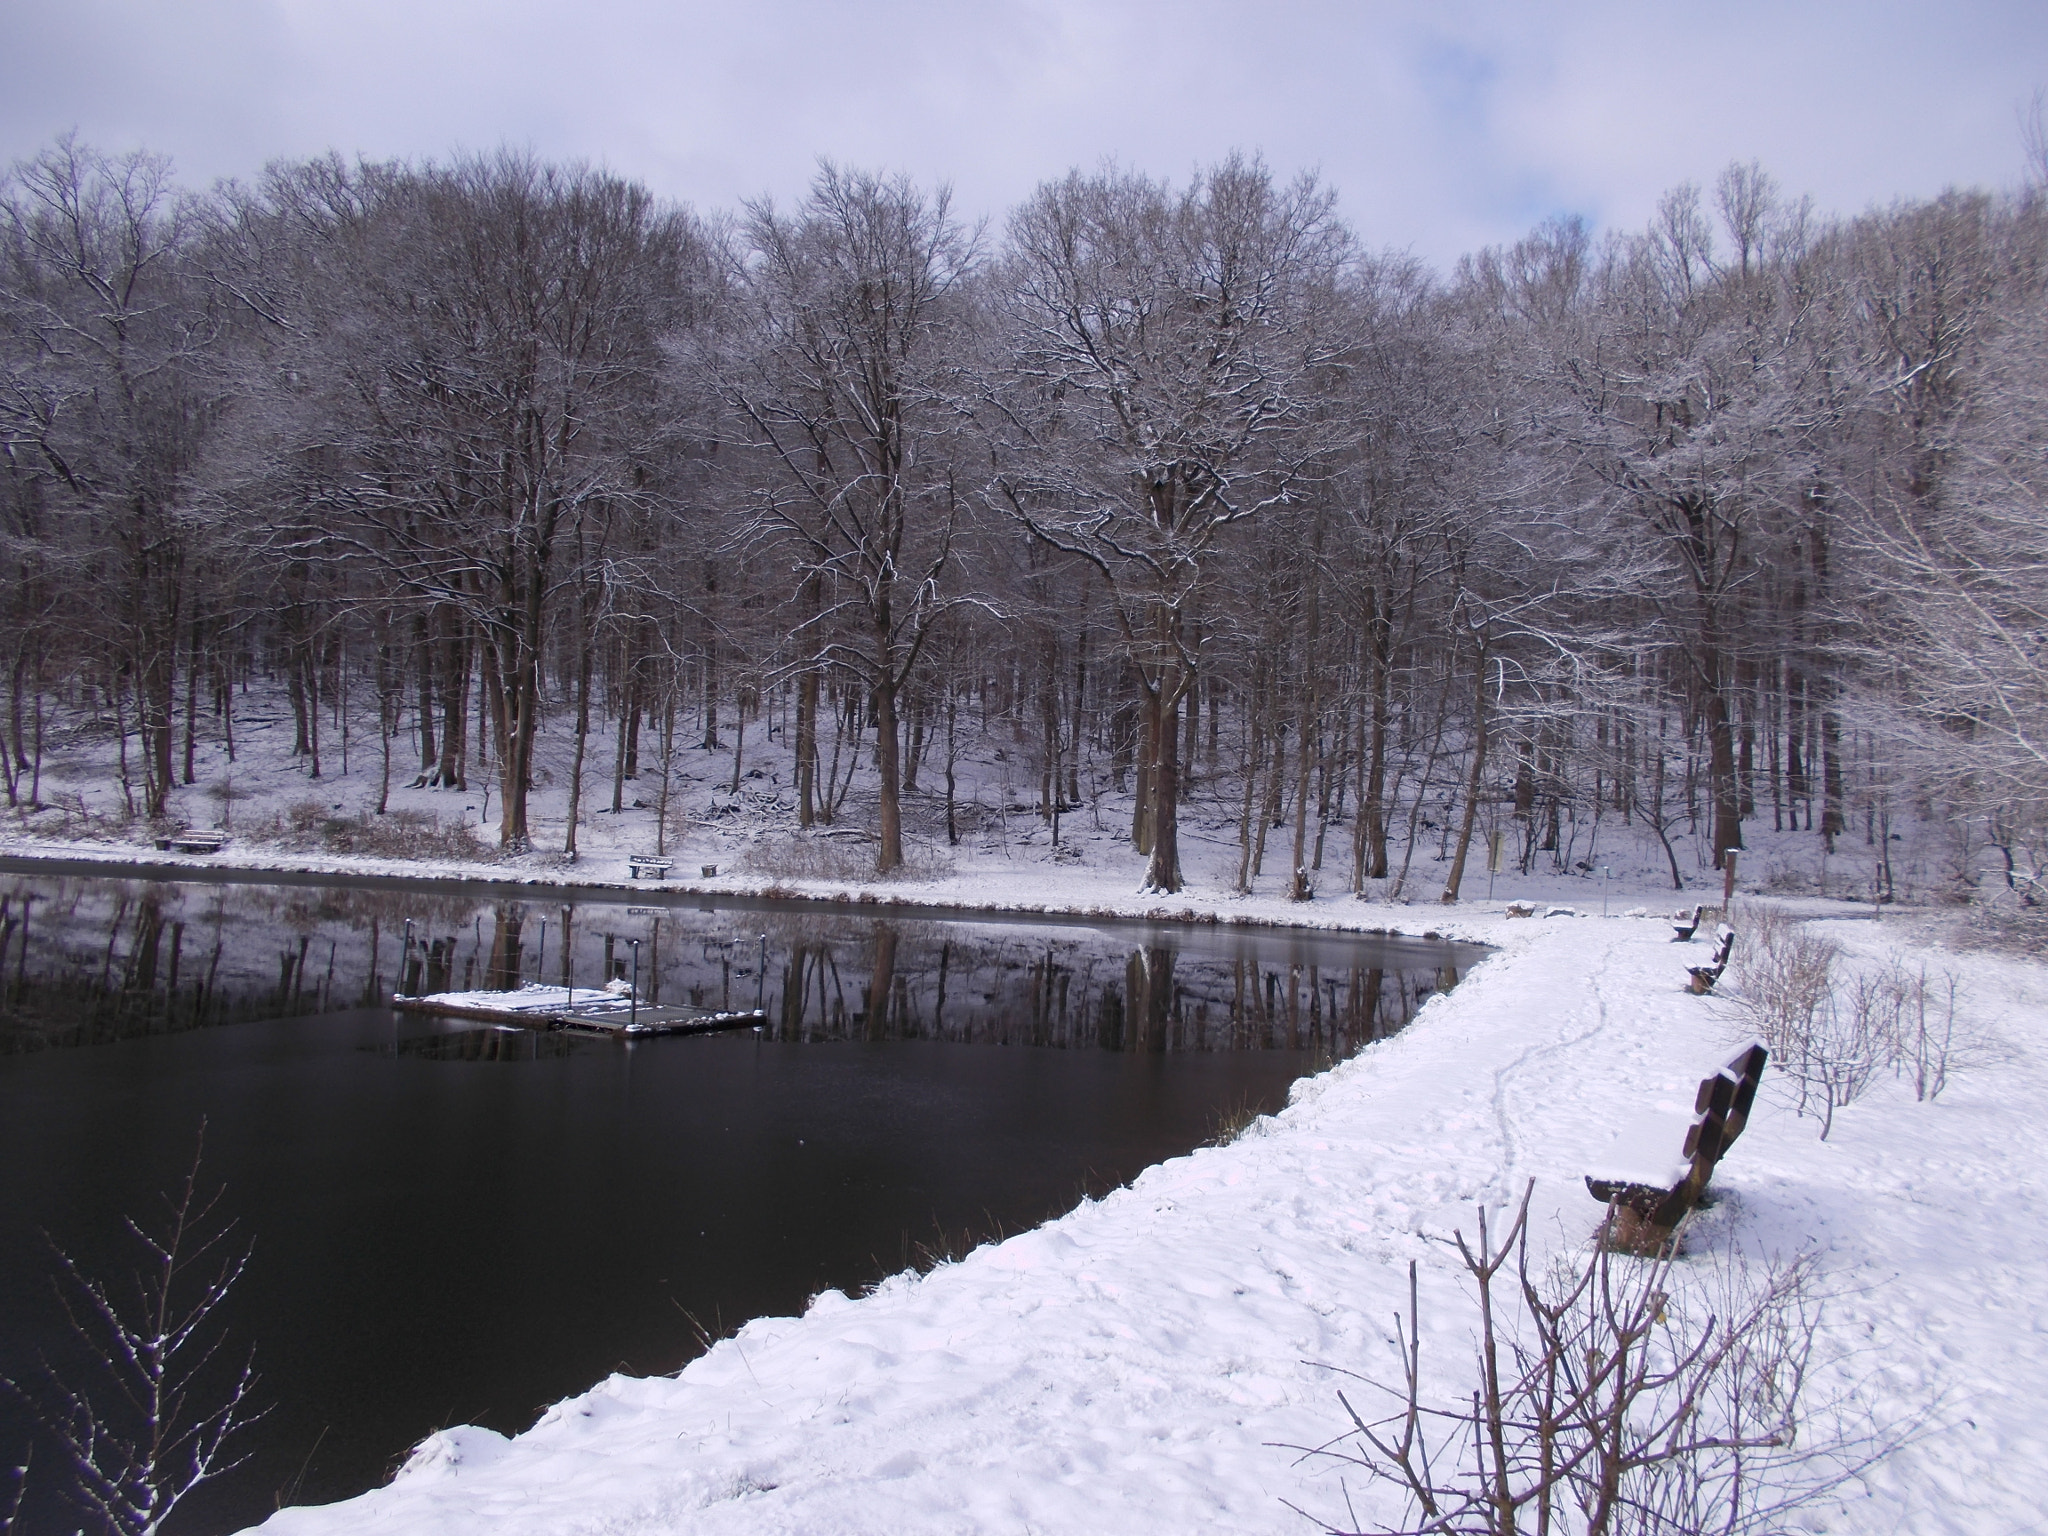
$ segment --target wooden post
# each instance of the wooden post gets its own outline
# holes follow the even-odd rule
[[[1730,848],[1723,851],[1724,869],[1724,891],[1723,908],[1724,916],[1731,910],[1736,880],[1738,850]]]
[[[639,953],[641,941],[636,937],[627,941],[633,952],[632,974],[629,997],[629,1029],[637,1026],[637,986]]]

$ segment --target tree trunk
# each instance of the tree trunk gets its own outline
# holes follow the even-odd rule
[[[1742,849],[1740,792],[1736,768],[1735,734],[1728,696],[1727,660],[1712,633],[1703,641],[1698,665],[1703,684],[1705,725],[1708,739],[1709,791],[1711,809],[1712,868],[1723,868],[1726,853]]]
[[[418,670],[418,729],[420,752],[420,771],[413,788],[424,787],[434,782],[439,763],[434,722],[434,670],[435,648],[425,611],[414,616],[414,641]]]
[[[1482,643],[1476,659],[1475,675],[1472,760],[1459,834],[1450,874],[1441,898],[1444,904],[1456,904],[1479,806],[1488,740],[1485,697],[1486,648]]]
[[[1176,665],[1169,663],[1163,670],[1157,689],[1156,727],[1151,731],[1153,754],[1149,776],[1151,792],[1151,847],[1143,890],[1169,895],[1181,891],[1183,883],[1178,855],[1177,822],[1179,777],[1179,706],[1186,684]]]
[[[716,682],[717,670],[717,642],[709,633],[707,620],[707,633],[703,642],[702,689],[704,730],[701,745],[704,751],[722,750],[718,732]]]
[[[1155,690],[1147,694],[1139,709],[1135,761],[1135,790],[1131,838],[1136,851],[1149,856],[1153,849],[1156,806],[1152,787],[1157,755],[1156,741],[1160,727],[1159,701]]]
[[[577,858],[581,795],[590,721],[590,689],[593,681],[595,642],[588,613],[581,614],[578,656],[578,703],[566,818],[564,854],[572,862]]]
[[[677,724],[679,679],[672,676],[663,691],[664,707],[660,737],[661,768],[657,807],[657,835],[655,851],[657,857],[665,856],[673,770],[673,750]]]
[[[1298,764],[1289,893],[1289,899],[1298,902],[1313,899],[1313,885],[1306,864],[1306,830],[1311,779],[1316,757],[1311,745],[1315,738],[1318,681],[1317,652],[1319,621],[1319,573],[1323,542],[1323,527],[1319,518],[1315,530],[1308,583],[1304,642],[1302,650],[1302,690],[1298,737]]]
[[[744,687],[736,687],[733,714],[735,740],[733,770],[729,793],[737,796],[740,791],[742,776],[744,741],[747,719],[747,704]]]
[[[957,694],[949,685],[947,694],[945,775],[946,783],[945,809],[947,834],[949,846],[957,846],[959,839],[956,821],[956,771],[957,755],[956,740]]]
[[[898,725],[896,714],[896,684],[892,675],[885,675],[873,690],[876,736],[876,762],[879,778],[877,874],[888,874],[903,864],[900,794]],[[886,641],[884,666],[888,673],[893,673],[893,658],[886,655]]]
[[[195,784],[196,729],[201,631],[200,620],[195,616],[191,623],[188,662],[186,672],[185,737],[181,781],[186,785]],[[16,721],[18,739],[18,717]]]

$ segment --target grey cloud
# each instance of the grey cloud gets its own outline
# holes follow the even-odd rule
[[[1319,167],[1366,238],[1444,261],[1480,243],[1511,239],[1548,212],[1571,210],[1624,226],[1646,219],[1660,190],[1683,178],[1706,179],[1731,158],[1760,158],[1787,187],[1839,212],[1957,182],[2006,183],[2020,170],[2012,107],[2032,91],[2048,52],[2048,13],[2037,5],[1739,4],[1703,11],[1612,5],[1277,3],[1051,0],[767,4],[527,3],[86,0],[59,7],[8,0],[0,94],[0,157],[26,155],[69,126],[112,148],[142,143],[173,155],[188,181],[255,174],[269,158],[322,152],[421,157],[509,142],[549,155],[597,160],[705,207],[800,190],[820,153],[954,183],[963,212],[998,215],[1043,178],[1106,158],[1171,177],[1237,146],[1261,151],[1278,171]]]

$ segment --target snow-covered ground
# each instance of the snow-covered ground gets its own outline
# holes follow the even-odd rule
[[[1121,1192],[921,1278],[897,1277],[866,1298],[821,1295],[804,1318],[758,1319],[671,1379],[606,1381],[510,1441],[482,1429],[451,1429],[425,1443],[393,1485],[337,1507],[283,1511],[261,1528],[275,1536],[434,1532],[1146,1532],[1310,1530],[1288,1505],[1342,1519],[1338,1467],[1287,1448],[1324,1443],[1343,1427],[1340,1370],[1393,1379],[1392,1323],[1410,1259],[1421,1261],[1427,1363],[1447,1392],[1470,1363],[1455,1263],[1439,1240],[1535,1181],[1535,1237],[1546,1250],[1583,1246],[1599,1215],[1580,1174],[1641,1109],[1678,1107],[1742,1034],[1731,1004],[1682,991],[1686,959],[1659,920],[1590,917],[1460,923],[1503,949],[1399,1036],[1298,1087],[1291,1107],[1238,1141],[1157,1166]],[[1716,1177],[1721,1200],[1689,1266],[1711,1265],[1718,1251],[1815,1255],[1826,1304],[1824,1386],[1856,1381],[1870,1413],[1911,1440],[1804,1527],[1853,1532],[2010,1532],[2036,1528],[2048,1358],[2041,1104],[2048,1064],[2033,1027],[2048,1014],[2048,980],[2036,966],[1974,954],[1944,960],[1967,971],[1970,1019],[1997,1034],[2002,1060],[1963,1075],[1931,1105],[1889,1080],[1840,1115],[1827,1142],[1768,1076],[1760,1110]],[[1860,958],[1926,947],[1905,922],[1825,924]]]
[[[1443,866],[1419,852],[1407,902],[1282,899],[1279,850],[1253,896],[1229,896],[1236,827],[1194,809],[1185,833],[1188,893],[1142,896],[1115,800],[1067,818],[1064,855],[983,763],[974,828],[958,848],[920,843],[909,877],[872,883],[849,839],[790,837],[772,774],[729,796],[700,753],[676,858],[681,871],[716,862],[719,876],[667,882],[671,888],[1006,909],[1145,914],[1440,933],[1496,943],[1501,950],[1400,1035],[1297,1087],[1291,1107],[1233,1143],[1169,1162],[1047,1226],[857,1299],[828,1292],[801,1318],[757,1319],[673,1378],[605,1381],[511,1441],[472,1427],[428,1440],[392,1485],[338,1506],[283,1511],[261,1528],[278,1536],[453,1533],[1306,1531],[1308,1513],[1345,1520],[1339,1464],[1288,1449],[1328,1442],[1346,1423],[1336,1392],[1396,1374],[1392,1320],[1419,1261],[1428,1371],[1439,1398],[1455,1398],[1470,1367],[1469,1318],[1448,1234],[1534,1185],[1534,1239],[1544,1254],[1581,1252],[1600,1214],[1581,1178],[1644,1111],[1687,1109],[1695,1084],[1748,1034],[1733,999],[1689,996],[1684,973],[1706,946],[1674,947],[1664,910],[1718,897],[1718,879],[1686,866],[1696,890],[1672,893],[1659,849],[1609,827],[1585,864],[1614,869],[1611,886],[1582,872],[1488,878],[1478,858],[1458,907],[1437,905]],[[1827,1307],[1819,1344],[1823,1396],[1853,1384],[1863,1411],[1902,1445],[1800,1529],[1994,1534],[2042,1528],[2034,1472],[2048,1457],[2048,1223],[2043,1223],[2048,965],[1980,950],[1943,950],[1952,912],[1886,913],[1807,895],[1793,904],[1866,966],[1895,955],[1959,973],[1977,1060],[1932,1104],[1888,1076],[1838,1117],[1826,1142],[1771,1071],[1755,1116],[1715,1178],[1721,1197],[1684,1264],[1702,1275],[1727,1254],[1812,1255]],[[0,842],[0,851],[193,865],[626,884],[624,855],[653,845],[651,811],[591,817],[575,867],[540,853],[503,866],[291,852],[247,835],[212,857],[160,856],[131,836],[42,821]],[[1757,838],[1742,884],[1866,889],[1870,853],[1849,839],[1827,872],[1812,837]],[[277,765],[240,768],[235,825],[252,828],[309,789]],[[361,773],[317,790],[334,807],[362,804]],[[1575,908],[1578,915],[1508,919],[1509,900]],[[478,804],[443,792],[405,791],[393,803]],[[1343,828],[1327,857],[1326,890],[1342,886]],[[1941,886],[1939,857],[1919,859],[1921,893]],[[1363,1519],[1376,1510],[1355,1472],[1344,1479]]]
[[[646,732],[640,776],[624,781],[613,813],[615,738],[602,722],[591,734],[573,864],[563,860],[573,737],[557,725],[540,734],[529,811],[532,852],[496,859],[501,805],[487,764],[472,764],[468,790],[413,788],[410,737],[395,739],[386,818],[373,817],[383,769],[375,737],[358,731],[346,756],[330,719],[321,779],[293,755],[290,711],[258,692],[237,704],[237,752],[231,762],[216,721],[202,721],[191,784],[172,789],[168,819],[196,829],[225,829],[231,841],[215,856],[155,855],[148,830],[129,815],[111,721],[53,727],[40,781],[42,809],[17,811],[0,824],[0,850],[88,850],[96,857],[201,865],[628,884],[628,855],[662,849],[673,862],[668,888],[737,893],[774,887],[813,894],[857,894],[873,870],[874,776],[864,764],[834,825],[796,836],[793,782],[784,730],[753,721],[742,740],[727,722],[717,751],[692,744],[702,729],[680,731],[665,793]],[[908,869],[878,889],[886,896],[970,905],[1124,906],[1144,867],[1129,845],[1130,796],[1093,762],[1080,774],[1081,805],[1062,816],[1058,850],[1050,826],[1032,810],[1039,783],[1030,748],[998,720],[966,743],[957,766],[957,845],[946,839],[941,766],[928,755],[903,807]],[[1517,872],[1518,838],[1504,807],[1490,807],[1471,852],[1462,892],[1467,902],[1529,898],[1599,910],[1605,883],[1611,908],[1675,902],[1665,853],[1649,835],[1591,797],[1562,811],[1559,849],[1535,854],[1530,875]],[[1859,823],[1827,858],[1815,833],[1770,833],[1768,806],[1749,824],[1741,871],[1744,889],[1869,898],[1875,851]],[[1191,893],[1219,896],[1236,885],[1241,798],[1226,739],[1219,763],[1198,752],[1181,813],[1181,857]],[[1373,898],[1432,906],[1444,883],[1454,824],[1446,786],[1457,778],[1447,757],[1414,820],[1414,854],[1406,858],[1407,800],[1390,819],[1394,876],[1368,883]],[[1891,855],[1899,897],[1908,902],[1944,899],[1955,892],[1955,856],[1946,841],[1908,825]],[[1348,890],[1353,824],[1308,828],[1318,887],[1326,896]],[[1690,887],[1711,902],[1721,889],[1705,841],[1677,826],[1673,852]],[[1278,896],[1288,880],[1292,826],[1269,828],[1255,895]],[[1488,878],[1483,835],[1504,832],[1507,868]],[[449,850],[463,847],[493,860],[482,868]]]

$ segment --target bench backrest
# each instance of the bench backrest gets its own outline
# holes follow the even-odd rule
[[[1693,1161],[1695,1174],[1701,1187],[1717,1161],[1745,1128],[1768,1056],[1766,1046],[1753,1042],[1712,1076],[1702,1080],[1696,1095],[1695,1119],[1686,1136],[1681,1155]]]

